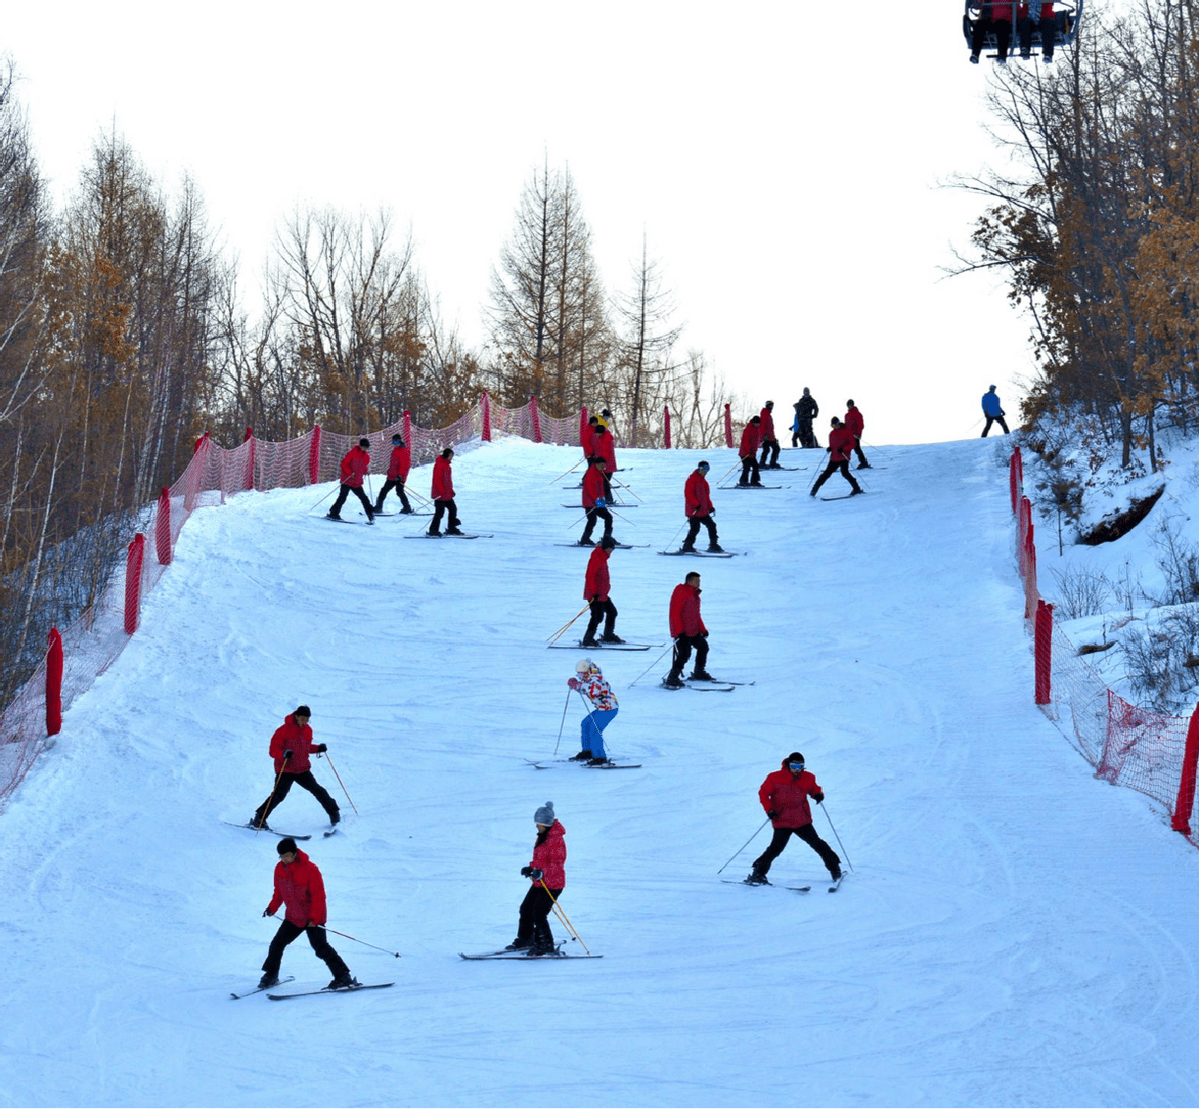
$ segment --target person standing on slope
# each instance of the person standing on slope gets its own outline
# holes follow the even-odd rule
[[[778,460],[781,447],[774,429],[773,418],[774,402],[768,399],[760,413],[760,437],[761,457],[759,461],[760,468],[773,469],[780,469]]]
[[[863,493],[862,489],[849,470],[849,461],[853,447],[853,436],[837,417],[832,417],[829,444],[830,461],[810,491],[810,496],[815,496],[824,483],[834,472],[839,470],[852,487],[851,496]]]
[[[615,441],[611,430],[601,421],[597,426],[593,439],[593,457],[598,457],[602,459],[604,464],[603,472],[604,476],[605,498],[610,504],[613,500],[612,485],[613,478],[617,470],[617,463],[615,455]]]
[[[602,520],[604,525],[602,541],[612,540],[613,519],[606,506],[608,498],[604,459],[598,455],[594,455],[589,461],[589,466],[584,475],[581,497],[586,516],[585,529],[578,543],[581,546],[592,546],[591,536],[597,521]]]
[[[405,485],[411,466],[411,450],[405,443],[400,434],[393,434],[392,439],[392,447],[387,474],[387,479],[376,500],[374,511],[377,514],[382,512],[386,495],[394,489],[402,504],[401,514],[411,514],[413,511],[405,493]]]
[[[671,597],[669,611],[669,630],[674,643],[671,671],[662,683],[666,688],[675,689],[683,688],[682,672],[694,648],[696,653],[693,672],[690,676],[692,680],[713,681],[705,668],[708,652],[708,632],[700,612],[701,576],[697,571],[686,574],[685,582],[676,586]]]
[[[835,882],[841,877],[840,859],[832,849],[815,831],[809,803],[810,797],[819,804],[824,801],[824,794],[812,773],[805,770],[804,758],[799,752],[793,752],[782,760],[780,769],[769,774],[759,788],[759,799],[774,829],[772,841],[765,851],[754,861],[752,871],[745,881],[750,884],[768,884],[767,874],[773,861],[784,849],[793,834],[801,839],[817,852]]]
[[[333,978],[326,989],[345,989],[360,985],[326,937],[326,898],[322,876],[318,868],[291,838],[282,838],[276,846],[280,859],[275,868],[273,897],[262,915],[270,918],[282,904],[285,908],[285,917],[270,945],[268,954],[262,966],[263,974],[258,987],[268,988],[277,984],[283,954],[286,947],[302,934],[306,934],[316,956],[325,962]]]
[[[434,462],[431,486],[431,494],[435,507],[435,513],[428,532],[429,536],[441,536],[440,526],[443,516],[448,514],[447,535],[462,535],[455,501],[451,465],[454,454],[453,448],[446,447]]]
[[[856,453],[859,460],[858,469],[871,468],[867,460],[861,446],[861,439],[864,427],[864,422],[862,414],[856,406],[854,400],[850,398],[847,402],[847,411],[844,423],[853,437],[853,449]]]
[[[555,816],[553,803],[549,801],[535,811],[534,818],[537,834],[530,864],[521,869],[521,875],[530,879],[531,886],[520,906],[517,936],[506,950],[525,950],[530,955],[549,955],[557,951],[548,921],[549,913],[565,887],[565,861],[567,856],[565,829]]]
[[[794,407],[797,413],[796,420],[793,426],[793,447],[798,433],[801,447],[806,448],[818,448],[819,444],[813,430],[813,421],[819,414],[819,406],[811,395],[808,387],[804,387],[802,397]]]
[[[713,516],[715,512],[712,502],[707,477],[710,467],[708,462],[702,460],[685,482],[685,515],[688,520],[688,532],[681,547],[682,552],[694,552],[696,539],[702,524],[707,530],[709,542],[707,549],[710,553],[723,553],[723,548],[719,545],[717,530]]]
[[[585,573],[584,599],[589,602],[590,618],[582,642],[584,647],[597,647],[600,643],[621,644],[626,642],[615,634],[615,621],[619,613],[609,595],[610,583],[608,562],[616,543],[611,535],[605,535],[592,551]],[[598,642],[595,637],[595,632],[603,619],[605,628]]]
[[[738,486],[761,486],[761,481],[757,453],[760,440],[761,416],[755,415],[745,426],[740,439],[739,453],[742,463],[742,471],[738,482]]]
[[[274,733],[270,742],[269,753],[273,760],[277,781],[272,793],[258,808],[251,823],[255,828],[268,828],[267,818],[288,794],[294,784],[299,785],[313,795],[323,807],[333,827],[340,822],[340,811],[337,803],[315,779],[311,770],[310,755],[324,753],[327,749],[326,744],[313,744],[313,733],[309,723],[311,711],[307,705],[299,705]]]
[[[997,385],[991,385],[982,398],[982,407],[986,420],[981,437],[987,437],[993,422],[999,423],[1004,434],[1010,434],[1004,418],[1005,414],[996,391]]]
[[[340,465],[340,487],[338,495],[327,515],[330,519],[341,520],[340,512],[349,494],[353,492],[362,504],[369,524],[373,523],[374,511],[370,501],[363,491],[364,478],[370,467],[369,439],[364,437],[343,456]]]
[[[618,713],[618,703],[614,693],[597,665],[589,658],[583,658],[576,665],[576,676],[568,679],[568,685],[589,699],[593,706],[581,722],[581,751],[572,757],[572,761],[589,760],[589,765],[600,765],[608,761],[602,734]]]

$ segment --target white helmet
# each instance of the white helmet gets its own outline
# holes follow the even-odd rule
[[[578,661],[575,668],[577,674],[584,674],[595,668],[593,661],[589,658],[584,657]]]

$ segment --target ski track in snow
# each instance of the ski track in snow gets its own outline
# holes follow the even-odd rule
[[[458,454],[454,470],[463,527],[496,535],[473,543],[399,543],[429,522],[391,516],[369,529],[325,527],[312,488],[243,495],[194,514],[127,650],[68,711],[58,745],[41,759],[1,819],[0,922],[8,943],[0,1036],[0,1105],[930,1105],[1176,1105],[1197,1103],[1197,853],[1137,794],[1103,785],[1032,703],[1032,667],[1015,570],[1003,439],[887,449],[888,470],[865,474],[869,496],[828,505],[807,497],[807,483],[749,498],[713,490],[721,539],[753,557],[699,561],[714,675],[758,683],[712,699],[659,690],[666,652],[597,655],[621,702],[605,738],[611,755],[645,763],[627,774],[538,773],[522,761],[553,754],[574,656],[544,650],[547,638],[580,608],[585,557],[556,545],[579,534],[557,486],[577,451],[511,440]],[[344,809],[343,834],[322,840],[323,814],[307,792],[294,788],[271,825],[315,836],[305,846],[326,877],[331,927],[404,954],[400,961],[333,934],[329,937],[362,982],[397,981],[395,989],[277,1004],[227,993],[252,986],[277,924],[259,917],[270,896],[276,839],[219,823],[247,820],[273,784],[266,746],[273,729],[302,701],[362,815],[353,813],[325,759],[313,769]],[[720,473],[732,451],[622,452],[644,507],[617,520],[616,535],[649,548],[615,552],[609,563],[622,636],[664,642],[669,592],[693,564],[656,556],[682,522],[682,484],[702,452]],[[771,870],[776,883],[813,883],[811,894],[724,885],[715,872],[763,819],[756,788],[792,748],[805,753],[854,870],[834,898],[815,854],[795,839]],[[565,827],[569,854],[563,907],[599,962],[465,963],[456,956],[511,940],[533,842],[533,809],[550,798]],[[297,990],[325,984],[326,971],[301,938],[283,959]],[[581,705],[569,697],[559,756],[577,751]],[[723,875],[740,878],[768,841],[765,829]],[[825,812],[815,827],[841,853]]]

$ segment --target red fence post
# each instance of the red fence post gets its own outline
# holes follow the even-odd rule
[[[158,560],[161,565],[170,565],[172,558],[169,488],[162,487],[158,504],[155,526],[156,551]]]
[[[63,669],[63,652],[61,636],[57,628],[53,626],[48,634],[48,646],[46,660],[45,700],[46,718],[46,736],[54,736],[61,730],[62,718],[61,692]]]
[[[309,471],[309,478],[310,484],[316,484],[319,479],[319,461],[321,430],[319,425],[313,428],[310,444]]]
[[[1019,502],[1023,485],[1023,469],[1021,452],[1019,446],[1013,450],[1010,460],[1010,495],[1012,511],[1015,516],[1018,511]]]
[[[1038,599],[1034,633],[1035,639],[1034,649],[1035,657],[1035,704],[1042,705],[1051,703],[1051,669],[1052,653],[1053,605]]]
[[[1190,814],[1195,801],[1197,778],[1197,765],[1200,758],[1200,736],[1198,736],[1198,707],[1192,714],[1187,733],[1184,757],[1179,789],[1172,821],[1172,829],[1180,832],[1190,838],[1192,833],[1190,822]]]
[[[139,620],[141,574],[144,554],[144,535],[138,532],[128,548],[125,588],[125,632],[131,636],[137,629]]]
[[[483,429],[481,437],[486,444],[492,442],[492,402],[488,399],[487,390],[485,389],[482,397],[479,398],[480,417],[483,423]]]
[[[671,449],[670,419],[669,408],[664,404],[664,449]]]
[[[724,424],[726,444],[727,448],[733,448],[733,437],[730,406],[727,402],[724,407]]]
[[[533,437],[533,441],[537,443],[543,442],[540,420],[540,414],[537,402],[536,396],[531,396],[530,401],[530,413]]]
[[[411,415],[409,411],[405,409],[402,419],[402,437],[406,445],[411,446]]]
[[[255,484],[255,465],[256,443],[253,434],[253,427],[247,427],[243,441],[249,443],[247,454],[246,468],[244,475],[243,488],[247,490],[253,489]]]

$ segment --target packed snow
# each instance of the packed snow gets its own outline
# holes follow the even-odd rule
[[[458,454],[453,470],[464,529],[493,539],[400,541],[429,520],[395,515],[368,528],[320,520],[334,486],[244,494],[194,513],[125,653],[67,713],[62,733],[0,817],[0,919],[6,935],[0,1103],[12,1106],[693,1106],[1172,1106],[1197,1104],[1197,853],[1143,795],[1104,784],[1033,704],[1031,654],[1014,560],[1004,438],[874,450],[863,497],[829,502],[808,497],[820,452],[786,451],[767,491],[717,488],[734,452],[620,451],[631,509],[618,509],[617,538],[647,546],[614,552],[610,565],[618,635],[655,646],[644,653],[547,650],[548,638],[581,608],[586,551],[565,546],[580,534],[574,450],[509,439]],[[393,988],[292,1000],[229,997],[255,985],[276,922],[261,918],[271,894],[277,839],[221,823],[247,821],[271,788],[270,734],[303,701],[355,807],[323,758],[314,773],[340,802],[345,821],[331,839],[320,806],[298,788],[270,818],[273,828],[314,835],[303,845],[324,874],[329,910],[330,938],[359,980]],[[569,851],[562,907],[596,960],[461,961],[512,940],[535,833],[533,812],[553,800]],[[815,853],[795,838],[771,870],[772,882],[814,886],[811,893],[736,885],[769,838],[756,790],[791,750],[800,750],[827,795],[815,821],[850,873],[835,895]],[[663,690],[669,593],[690,569],[700,570],[714,676],[757,683],[728,693]],[[525,761],[576,753],[582,707],[565,683],[582,654],[594,656],[621,699],[608,753],[644,765],[621,773]],[[681,541],[684,479],[707,456],[725,560],[660,557]],[[302,938],[284,954],[285,991],[322,987],[329,975]],[[413,471],[409,488],[427,494],[429,468]]]

